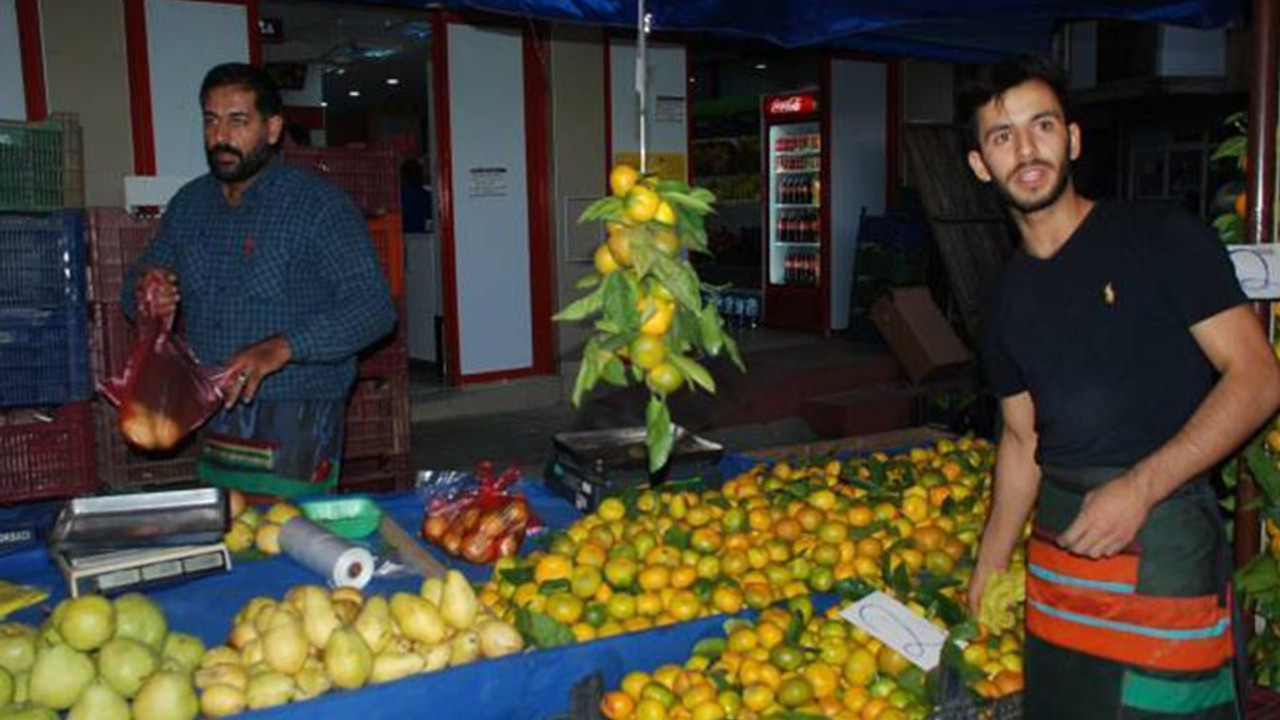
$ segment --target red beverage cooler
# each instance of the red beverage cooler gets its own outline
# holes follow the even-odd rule
[[[762,108],[763,187],[767,189],[764,213],[764,248],[762,253],[764,298],[763,309],[764,324],[770,327],[810,330],[825,330],[827,322],[824,309],[828,307],[830,290],[823,268],[827,266],[826,209],[822,200],[825,143],[819,111],[820,98],[817,90],[763,96]]]

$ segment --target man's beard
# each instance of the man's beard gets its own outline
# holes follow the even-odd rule
[[[247,156],[237,149],[229,145],[224,144],[216,145],[206,150],[206,159],[211,173],[215,178],[224,183],[238,183],[250,179],[265,167],[272,160],[272,150],[270,144],[264,140]],[[217,162],[217,155],[225,152],[236,156],[240,161],[229,167],[224,167]]]
[[[1056,181],[1047,194],[1040,198],[1029,200],[1023,200],[1014,195],[1010,189],[1011,183],[995,182],[994,184],[998,192],[1007,204],[1023,214],[1031,214],[1052,206],[1064,194],[1072,176],[1070,162],[1066,161],[1059,168]],[[1024,165],[1014,170],[1014,174],[1020,171]],[[1047,163],[1037,162],[1040,166],[1047,166]]]

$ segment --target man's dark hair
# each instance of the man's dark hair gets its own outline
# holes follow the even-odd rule
[[[1065,120],[1071,123],[1072,115],[1064,77],[1060,70],[1043,59],[1032,55],[1018,55],[981,68],[974,77],[963,84],[956,97],[957,122],[965,128],[967,137],[972,147],[978,147],[981,140],[978,136],[977,115],[980,108],[1004,95],[1008,90],[1025,82],[1035,80],[1045,83],[1052,91],[1062,106]]]
[[[262,69],[245,63],[227,62],[216,66],[209,70],[202,81],[199,97],[202,105],[209,92],[216,88],[231,86],[244,87],[254,92],[256,109],[266,118],[281,115],[283,105],[279,89],[271,76]]]

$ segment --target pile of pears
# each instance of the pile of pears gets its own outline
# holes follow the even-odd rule
[[[39,628],[16,623],[0,624],[0,718],[7,720],[54,720],[65,710],[68,720],[193,720],[200,711],[192,677],[206,651],[202,640],[192,635],[170,631],[162,610],[143,594],[129,593],[110,600],[95,594],[62,601]]]
[[[312,698],[334,689],[353,689],[469,663],[484,657],[498,657],[522,651],[524,642],[515,627],[486,613],[478,604],[474,589],[460,572],[450,569],[443,578],[426,578],[418,593],[402,592],[388,597],[364,594],[350,586],[329,590],[312,584],[291,588],[280,601],[262,596],[251,599],[237,612],[227,643],[207,650],[193,679],[200,692],[200,709],[206,717],[223,717],[248,709],[259,709]]]

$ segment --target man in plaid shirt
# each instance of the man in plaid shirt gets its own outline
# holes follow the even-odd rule
[[[392,330],[397,318],[361,214],[344,192],[317,176],[276,161],[274,149],[282,134],[281,96],[272,79],[259,68],[231,62],[208,71],[200,90],[209,174],[189,182],[171,200],[157,236],[129,273],[121,303],[132,318],[144,284],[161,284],[155,311],[162,316],[179,309],[186,338],[202,363],[225,367],[225,406],[206,427],[199,473],[204,480],[257,491],[299,492],[336,483],[342,447],[344,404],[355,376],[355,354]]]

